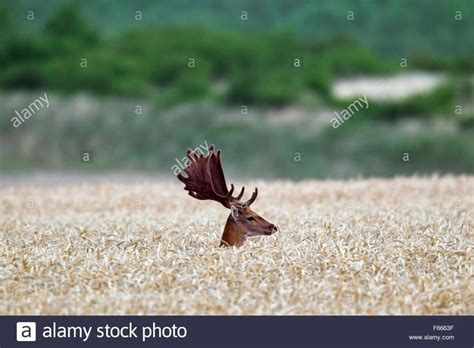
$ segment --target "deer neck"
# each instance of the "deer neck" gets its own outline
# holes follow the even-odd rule
[[[238,226],[234,220],[231,215],[229,215],[224,230],[223,234],[221,238],[221,242],[220,246],[242,246],[246,239],[245,232],[242,228]]]

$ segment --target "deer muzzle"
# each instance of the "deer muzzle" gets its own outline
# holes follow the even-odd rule
[[[279,230],[277,226],[273,224],[270,224],[270,228],[268,232],[264,233],[267,235],[271,235],[277,232],[279,231],[277,230]]]

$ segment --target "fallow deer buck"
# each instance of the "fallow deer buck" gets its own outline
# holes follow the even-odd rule
[[[245,188],[244,186],[236,197],[232,196],[234,189],[234,185],[228,190],[221,163],[221,152],[220,150],[215,153],[214,145],[210,145],[208,154],[205,157],[202,153],[198,154],[189,148],[186,153],[190,163],[184,171],[185,176],[181,173],[177,175],[178,179],[185,184],[184,188],[191,197],[201,200],[213,200],[220,203],[231,211],[227,220],[221,240],[220,246],[242,246],[247,237],[261,235],[270,235],[278,231],[278,227],[269,222],[250,209],[250,205],[255,201],[258,193],[257,187],[248,201],[241,201]]]

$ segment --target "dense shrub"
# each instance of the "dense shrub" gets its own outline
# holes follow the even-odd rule
[[[178,103],[184,100],[213,96],[212,89],[214,81],[224,81],[228,87],[218,95],[228,103],[258,104],[279,106],[294,103],[302,92],[309,91],[329,104],[339,105],[330,96],[330,88],[334,78],[368,74],[386,74],[398,71],[398,63],[377,54],[349,38],[342,36],[322,42],[300,39],[286,31],[270,34],[257,34],[250,36],[243,32],[182,26],[130,29],[106,40],[101,38],[76,5],[66,5],[46,21],[42,35],[27,37],[15,35],[8,28],[8,20],[3,25],[10,34],[2,39],[0,47],[0,87],[27,89],[45,88],[68,93],[85,90],[100,94],[113,94],[129,96],[156,95],[157,89],[166,103]],[[401,103],[382,105],[376,110],[383,112],[385,118],[395,118],[402,114],[419,114],[446,110],[452,105],[453,95],[449,86],[424,96],[417,96]],[[456,72],[472,69],[472,61],[460,59],[434,60],[428,56],[413,60],[413,66],[421,66],[431,69],[445,69]],[[88,62],[87,68],[80,68],[80,61],[85,58]],[[302,64],[296,68],[293,63],[297,57]],[[191,59],[196,63],[194,68],[188,67]],[[0,12],[0,18],[5,17],[4,12]]]

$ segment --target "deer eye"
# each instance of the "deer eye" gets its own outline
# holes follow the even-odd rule
[[[249,216],[245,218],[249,221],[255,221],[255,218],[253,216]]]

